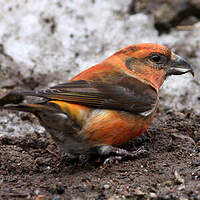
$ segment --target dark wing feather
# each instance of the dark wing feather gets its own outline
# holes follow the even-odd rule
[[[150,110],[154,107],[158,97],[156,91],[151,86],[131,77],[123,78],[114,84],[110,84],[102,82],[94,81],[79,80],[66,83],[55,86],[48,89],[34,92],[26,92],[23,94],[28,95],[42,97],[52,100],[58,100],[70,102],[84,105],[98,108],[113,109],[122,110],[136,113],[140,113],[145,112]]]

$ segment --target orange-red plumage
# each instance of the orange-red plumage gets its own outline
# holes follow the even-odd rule
[[[34,113],[39,119],[41,123],[50,133],[59,146],[67,152],[74,153],[81,153],[94,151],[94,147],[104,149],[108,147],[113,150],[112,146],[117,146],[141,135],[146,129],[152,121],[157,109],[159,103],[158,92],[166,77],[170,75],[178,75],[189,72],[193,73],[191,66],[182,58],[171,52],[169,48],[156,44],[149,43],[145,44],[137,44],[126,47],[120,50],[102,62],[82,72],[73,78],[68,82],[51,88],[47,90],[32,92],[23,92],[22,94],[42,97],[48,100],[42,103],[23,105],[9,106],[3,107],[9,109],[26,111]],[[126,155],[133,155],[124,151],[115,150],[115,154]],[[103,150],[98,151],[104,154]]]
[[[144,82],[148,81],[148,83],[153,85],[158,91],[164,80],[164,70],[152,69],[151,67],[142,65],[140,63],[136,63],[134,67],[134,71],[129,70],[125,65],[126,61],[129,59],[133,58],[133,54],[134,54],[134,58],[139,59],[147,56],[156,51],[167,56],[171,56],[171,52],[167,47],[155,44],[147,43],[148,44],[136,45],[132,45],[124,48],[118,51],[114,54],[99,64],[96,65],[82,72],[73,78],[71,79],[74,80],[95,80],[108,81],[108,83],[110,79],[114,79],[114,80],[122,73],[126,72]]]

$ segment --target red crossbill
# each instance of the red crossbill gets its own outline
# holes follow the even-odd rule
[[[159,101],[158,93],[160,88],[167,76],[172,75],[180,75],[189,72],[194,75],[191,65],[185,60],[171,51],[169,48],[157,44],[147,43],[145,44],[139,44],[131,45],[120,50],[102,62],[82,72],[66,83],[55,86],[45,90],[25,92],[20,93],[24,95],[40,97],[44,98],[43,102],[31,104],[22,104],[2,107],[6,109],[23,111],[32,113],[37,116],[42,126],[44,126],[58,145],[66,152],[73,154],[92,153],[97,152],[103,154],[108,154],[112,152],[119,156],[135,156],[135,152],[129,152],[116,146],[123,144],[132,139],[139,136],[145,131],[152,121],[158,107]]]

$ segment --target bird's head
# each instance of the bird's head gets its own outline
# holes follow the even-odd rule
[[[156,44],[150,43],[146,43],[142,44],[138,44],[129,46],[122,49],[115,53],[111,58],[121,64],[122,69],[123,67],[124,72],[134,76],[141,80],[141,81],[146,82],[154,86],[158,90],[166,78],[171,75],[179,75],[184,74],[190,72],[194,77],[194,73],[192,67],[186,60],[172,52],[168,47]],[[113,59],[113,56],[117,58]]]

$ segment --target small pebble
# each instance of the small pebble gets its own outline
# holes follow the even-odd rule
[[[110,187],[110,185],[106,184],[102,187],[106,190],[108,190]]]
[[[180,192],[181,191],[185,189],[185,185],[183,184],[181,185],[177,188]]]
[[[180,175],[177,170],[174,172],[175,180],[175,182],[178,184],[184,184],[185,181],[184,180]]]
[[[149,194],[150,198],[157,198],[157,194],[152,192]]]
[[[185,114],[184,114],[180,112],[175,112],[174,114],[181,119],[184,119],[185,118]]]
[[[146,194],[138,188],[137,188],[134,193],[134,195],[140,196],[144,196]]]

